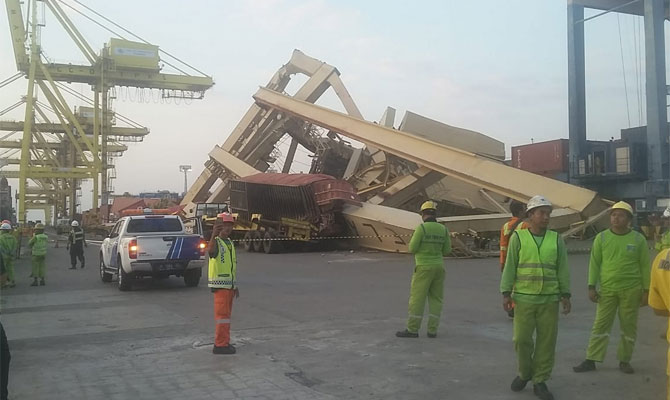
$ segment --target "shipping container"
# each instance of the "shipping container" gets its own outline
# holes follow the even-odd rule
[[[567,172],[569,165],[568,155],[569,149],[569,141],[565,139],[554,140],[512,147],[512,166],[527,171],[547,176],[562,172]]]

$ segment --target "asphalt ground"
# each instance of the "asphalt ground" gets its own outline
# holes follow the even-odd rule
[[[508,388],[516,373],[511,321],[501,308],[497,259],[446,259],[445,306],[437,339],[425,337],[425,322],[419,339],[398,339],[393,334],[404,327],[413,262],[411,256],[361,251],[272,255],[238,252],[240,295],[233,308],[232,339],[238,350],[235,356],[213,355],[213,300],[204,277],[199,288],[186,288],[182,279],[140,280],[131,292],[120,292],[114,283],[101,283],[98,268],[98,246],[92,244],[86,249],[87,267],[69,271],[69,254],[62,246],[48,249],[46,287],[29,287],[30,259],[25,255],[16,263],[18,287],[1,291],[1,319],[8,336],[11,352],[10,399],[455,399],[533,399],[532,386],[517,394]],[[617,369],[616,346],[619,340],[618,324],[613,328],[607,359],[594,373],[574,374],[571,367],[582,361],[596,307],[586,299],[587,255],[571,255],[573,310],[569,316],[561,316],[554,373],[548,385],[558,399],[662,399],[665,392],[667,343],[659,337],[666,330],[667,321],[654,315],[648,307],[641,310],[637,345],[632,363],[637,373],[625,376]]]

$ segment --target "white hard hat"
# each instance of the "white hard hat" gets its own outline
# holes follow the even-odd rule
[[[6,223],[5,223],[1,225],[0,226],[0,230],[12,230],[12,228],[10,224]]]
[[[77,227],[79,226],[79,222],[75,220],[73,220],[71,224],[72,227]]]
[[[526,212],[528,212],[536,208],[545,206],[552,207],[554,206],[544,197],[540,195],[534,195],[528,202],[526,208]]]
[[[664,217],[669,218],[670,218],[670,206],[669,204],[665,210],[664,209],[663,215]]]

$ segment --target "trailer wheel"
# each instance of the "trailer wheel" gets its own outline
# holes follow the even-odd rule
[[[269,230],[264,234],[263,247],[263,251],[267,254],[272,254],[281,252],[281,245],[282,245],[281,241],[273,240],[277,238],[276,232],[273,230]]]
[[[243,241],[243,247],[245,251],[249,252],[253,252],[254,251],[253,240],[252,242],[253,236],[253,232],[251,231],[247,231],[244,236]]]
[[[252,237],[253,241],[252,243],[253,245],[253,250],[256,252],[262,252],[263,250],[263,237],[261,232],[259,231],[253,231]]]

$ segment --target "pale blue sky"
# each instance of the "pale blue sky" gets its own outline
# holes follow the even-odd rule
[[[529,142],[567,137],[566,0],[384,1],[269,0],[265,1],[110,1],[92,0],[85,3],[148,40],[214,76],[217,85],[202,100],[189,105],[145,104],[116,100],[115,109],[152,129],[144,143],[135,144],[117,164],[116,192],[166,189],[181,191],[183,183],[178,164],[194,164],[191,180],[199,173],[211,147],[221,144],[252,102],[251,96],[289,57],[294,48],[338,67],[342,79],[367,120],[377,120],[387,105],[398,109],[397,125],[405,109],[454,125],[482,132],[506,143],[506,147]],[[587,90],[589,138],[597,139],[618,137],[620,129],[628,126],[616,13],[587,22]],[[644,92],[643,73],[636,73],[635,21],[642,22],[640,17],[620,16],[631,125],[639,124],[638,87]],[[47,25],[43,32],[43,45],[47,55],[57,61],[80,61],[84,60],[47,10]],[[7,24],[0,31],[0,80],[15,73]],[[110,34],[73,14],[94,49],[100,49]],[[25,90],[25,80],[0,90],[0,109],[14,103]],[[324,105],[335,106],[331,96],[323,100]],[[0,21],[6,21],[5,8],[0,8]],[[75,85],[75,89],[88,94],[88,87]]]

